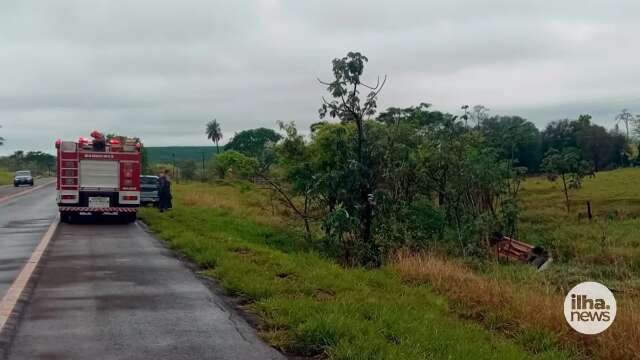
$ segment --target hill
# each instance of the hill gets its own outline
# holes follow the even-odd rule
[[[193,160],[198,162],[202,161],[202,157],[204,153],[205,161],[216,155],[216,150],[215,146],[171,146],[169,147],[146,147],[148,154],[148,159],[151,164],[156,164],[161,163],[170,164],[173,162],[175,153],[175,161],[178,163],[185,160]]]

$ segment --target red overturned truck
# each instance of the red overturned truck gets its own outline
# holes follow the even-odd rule
[[[136,139],[121,137],[117,137],[107,140],[102,133],[95,131],[91,134],[91,139],[80,137],[77,142],[56,140],[57,154],[57,201],[62,222],[70,223],[82,216],[115,216],[126,222],[135,222],[140,202],[141,143]]]

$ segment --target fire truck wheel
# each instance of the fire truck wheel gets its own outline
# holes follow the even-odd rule
[[[124,223],[134,223],[137,219],[137,214],[135,213],[126,213],[121,215],[121,218]]]
[[[60,214],[60,221],[63,223],[71,224],[73,221],[73,216],[71,213],[63,212],[61,213]]]

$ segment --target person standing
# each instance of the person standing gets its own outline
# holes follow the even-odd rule
[[[159,196],[159,208],[160,212],[164,212],[166,210],[171,208],[172,206],[171,202],[172,198],[171,189],[171,182],[169,178],[169,170],[167,169],[162,173],[161,173],[158,180]]]

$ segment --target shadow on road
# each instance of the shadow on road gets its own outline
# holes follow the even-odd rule
[[[67,224],[74,225],[113,225],[134,224],[126,219],[126,218],[115,215],[74,215]]]

